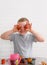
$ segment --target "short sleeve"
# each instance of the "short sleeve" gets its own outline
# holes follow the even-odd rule
[[[11,41],[14,41],[15,37],[15,34],[11,34],[9,37],[10,42]]]
[[[36,42],[36,38],[32,33],[31,38],[32,43],[33,42]]]

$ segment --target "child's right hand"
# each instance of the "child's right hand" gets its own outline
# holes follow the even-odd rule
[[[13,30],[13,32],[18,32],[17,25],[14,25]]]

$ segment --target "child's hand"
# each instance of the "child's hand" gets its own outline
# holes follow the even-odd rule
[[[17,25],[14,25],[13,32],[18,32]]]
[[[31,32],[32,23],[30,24],[31,23],[27,24],[27,26],[26,27],[28,28],[25,30]]]

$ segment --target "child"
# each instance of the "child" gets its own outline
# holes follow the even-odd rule
[[[40,42],[44,42],[44,39],[40,36],[42,35],[40,35],[35,31],[33,30],[32,25],[33,24],[30,24],[28,19],[26,18],[20,18],[17,23],[18,24],[13,26],[15,27],[13,29],[6,32],[1,35],[1,38],[7,40],[13,41],[14,45],[14,52],[17,53],[18,53],[26,58],[31,57],[31,56],[32,52],[31,54],[32,46],[33,42],[39,41]],[[27,33],[30,32],[30,34]],[[19,33],[16,33],[17,32]],[[15,33],[15,34],[14,35],[14,33]]]

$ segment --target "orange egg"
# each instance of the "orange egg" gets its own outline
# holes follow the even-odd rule
[[[29,57],[27,60],[28,63],[31,63],[32,61],[31,57],[30,59]]]

